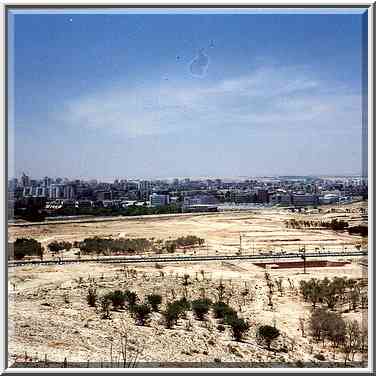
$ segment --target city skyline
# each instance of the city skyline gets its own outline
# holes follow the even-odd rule
[[[108,181],[125,176],[135,178],[222,177],[297,175],[360,175],[362,171],[362,24],[364,20],[360,10],[349,14],[327,14],[205,14],[86,14],[70,12],[50,14],[12,14],[10,24],[15,34],[10,33],[10,66],[15,65],[10,80],[9,123],[9,177],[28,171],[31,176],[71,176],[75,178]]]

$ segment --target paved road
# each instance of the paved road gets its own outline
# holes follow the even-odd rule
[[[87,263],[95,262],[106,263],[164,263],[191,262],[233,260],[242,260],[246,261],[251,260],[264,260],[287,259],[301,259],[305,257],[302,253],[287,253],[289,254],[269,255],[221,255],[181,256],[135,256],[125,257],[121,256],[105,257],[101,257],[81,259],[46,260],[8,261],[8,267],[12,267],[30,265],[41,265],[64,264]],[[348,252],[336,251],[338,252],[314,253],[306,253],[305,258],[318,257],[356,257],[365,256],[369,253],[366,251],[354,251]]]

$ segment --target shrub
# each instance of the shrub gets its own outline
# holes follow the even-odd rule
[[[151,307],[153,311],[157,312],[159,311],[159,307],[162,302],[162,296],[157,294],[152,294],[147,296],[147,300]]]
[[[237,317],[231,316],[231,318],[229,318],[228,323],[230,325],[234,339],[237,341],[239,341],[243,338],[244,334],[248,331],[250,326],[249,323],[242,319]]]
[[[217,318],[223,319],[226,315],[230,314],[231,316],[232,312],[230,311],[234,311],[229,305],[221,301],[214,303],[212,308],[216,319]]]
[[[151,310],[151,308],[146,304],[137,304],[133,306],[132,312],[134,315],[136,319],[136,322],[143,326],[148,320],[150,316]]]
[[[272,341],[279,337],[280,333],[278,329],[272,326],[266,325],[264,325],[259,327],[257,333],[257,337],[260,342],[264,342],[269,350],[270,350]]]
[[[166,310],[162,313],[164,317],[166,328],[170,329],[176,323],[182,312],[182,309],[180,305],[175,302],[173,303],[169,303],[166,308]]]
[[[123,308],[125,303],[126,297],[125,293],[119,290],[115,290],[114,292],[111,292],[108,294],[107,295],[112,304],[114,308],[114,309]]]
[[[177,305],[181,308],[181,312],[183,312],[187,311],[191,309],[191,303],[185,298],[187,297],[182,297],[181,299],[174,302]]]
[[[97,293],[95,288],[89,288],[88,291],[87,297],[87,301],[89,306],[94,307],[96,306],[97,297]]]
[[[198,320],[204,320],[205,316],[208,312],[210,307],[210,301],[207,299],[200,299],[192,302],[192,309],[194,313]]]
[[[133,307],[137,302],[138,300],[139,299],[136,293],[128,290],[124,292],[125,299],[128,303],[128,306],[131,311]]]

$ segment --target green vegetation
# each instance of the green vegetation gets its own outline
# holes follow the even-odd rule
[[[11,259],[13,252],[13,258],[16,260],[20,260],[27,256],[39,256],[43,260],[43,249],[41,243],[33,239],[21,238],[17,238],[15,242],[11,243],[8,243],[8,259]]]
[[[228,324],[231,328],[233,336],[236,341],[241,341],[245,333],[249,330],[250,326],[248,322],[247,322],[243,319],[237,317],[237,316],[231,315],[233,316],[228,316],[227,322]]]
[[[151,250],[153,243],[149,240],[142,238],[131,239],[123,238],[119,238],[115,239],[107,238],[94,237],[92,238],[87,238],[80,242],[79,243],[79,248],[83,254],[109,254],[115,252],[132,254],[135,253],[140,253],[145,252]]]
[[[162,302],[162,296],[157,294],[152,294],[147,296],[147,300],[151,307],[153,311],[157,312],[159,311],[159,307]]]
[[[338,277],[335,277],[331,280],[325,278],[321,280],[313,278],[307,281],[300,281],[300,291],[305,301],[311,302],[314,309],[316,308],[317,304],[325,304],[328,309],[333,309],[339,306],[343,306],[344,304],[348,304],[348,309],[356,310],[359,304],[366,304],[363,301],[362,285],[361,281],[355,281],[357,280]]]
[[[181,237],[177,239],[164,241],[160,240],[151,240],[143,238],[132,238],[134,239],[126,238],[101,238],[96,236],[91,238],[87,238],[80,242],[75,243],[80,249],[83,254],[97,254],[95,255],[103,254],[107,255],[115,253],[128,254],[138,254],[150,251],[158,252],[160,253],[164,251],[166,252],[173,253],[178,247],[182,247],[200,245],[204,244],[204,239],[190,235],[185,237]],[[58,249],[60,250],[63,246],[67,246],[67,242],[56,243],[58,244],[51,243],[54,250]]]
[[[268,350],[272,349],[271,348],[271,343],[280,336],[280,331],[276,328],[272,326],[267,325],[263,325],[258,328],[257,333],[257,338],[259,342],[267,344],[266,345]]]
[[[48,244],[49,251],[55,254],[63,250],[65,250],[69,251],[72,247],[72,243],[63,241],[61,242],[59,242],[55,241]]]
[[[210,308],[211,304],[210,300],[206,299],[199,299],[192,302],[192,309],[195,315],[198,320],[204,320],[205,318],[205,316],[208,312]]]
[[[146,304],[135,304],[132,309],[132,313],[135,317],[136,321],[139,325],[144,326],[149,319],[151,311],[151,308]]]

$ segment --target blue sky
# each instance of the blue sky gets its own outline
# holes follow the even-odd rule
[[[359,174],[361,170],[362,15],[358,12],[319,14],[276,14],[255,12],[249,14],[128,14],[124,12],[112,14],[66,13],[43,14],[22,12],[11,14],[9,43],[10,91],[9,96],[10,176],[24,172],[36,177],[53,176],[110,180],[116,178],[206,176],[225,177],[290,174]]]

